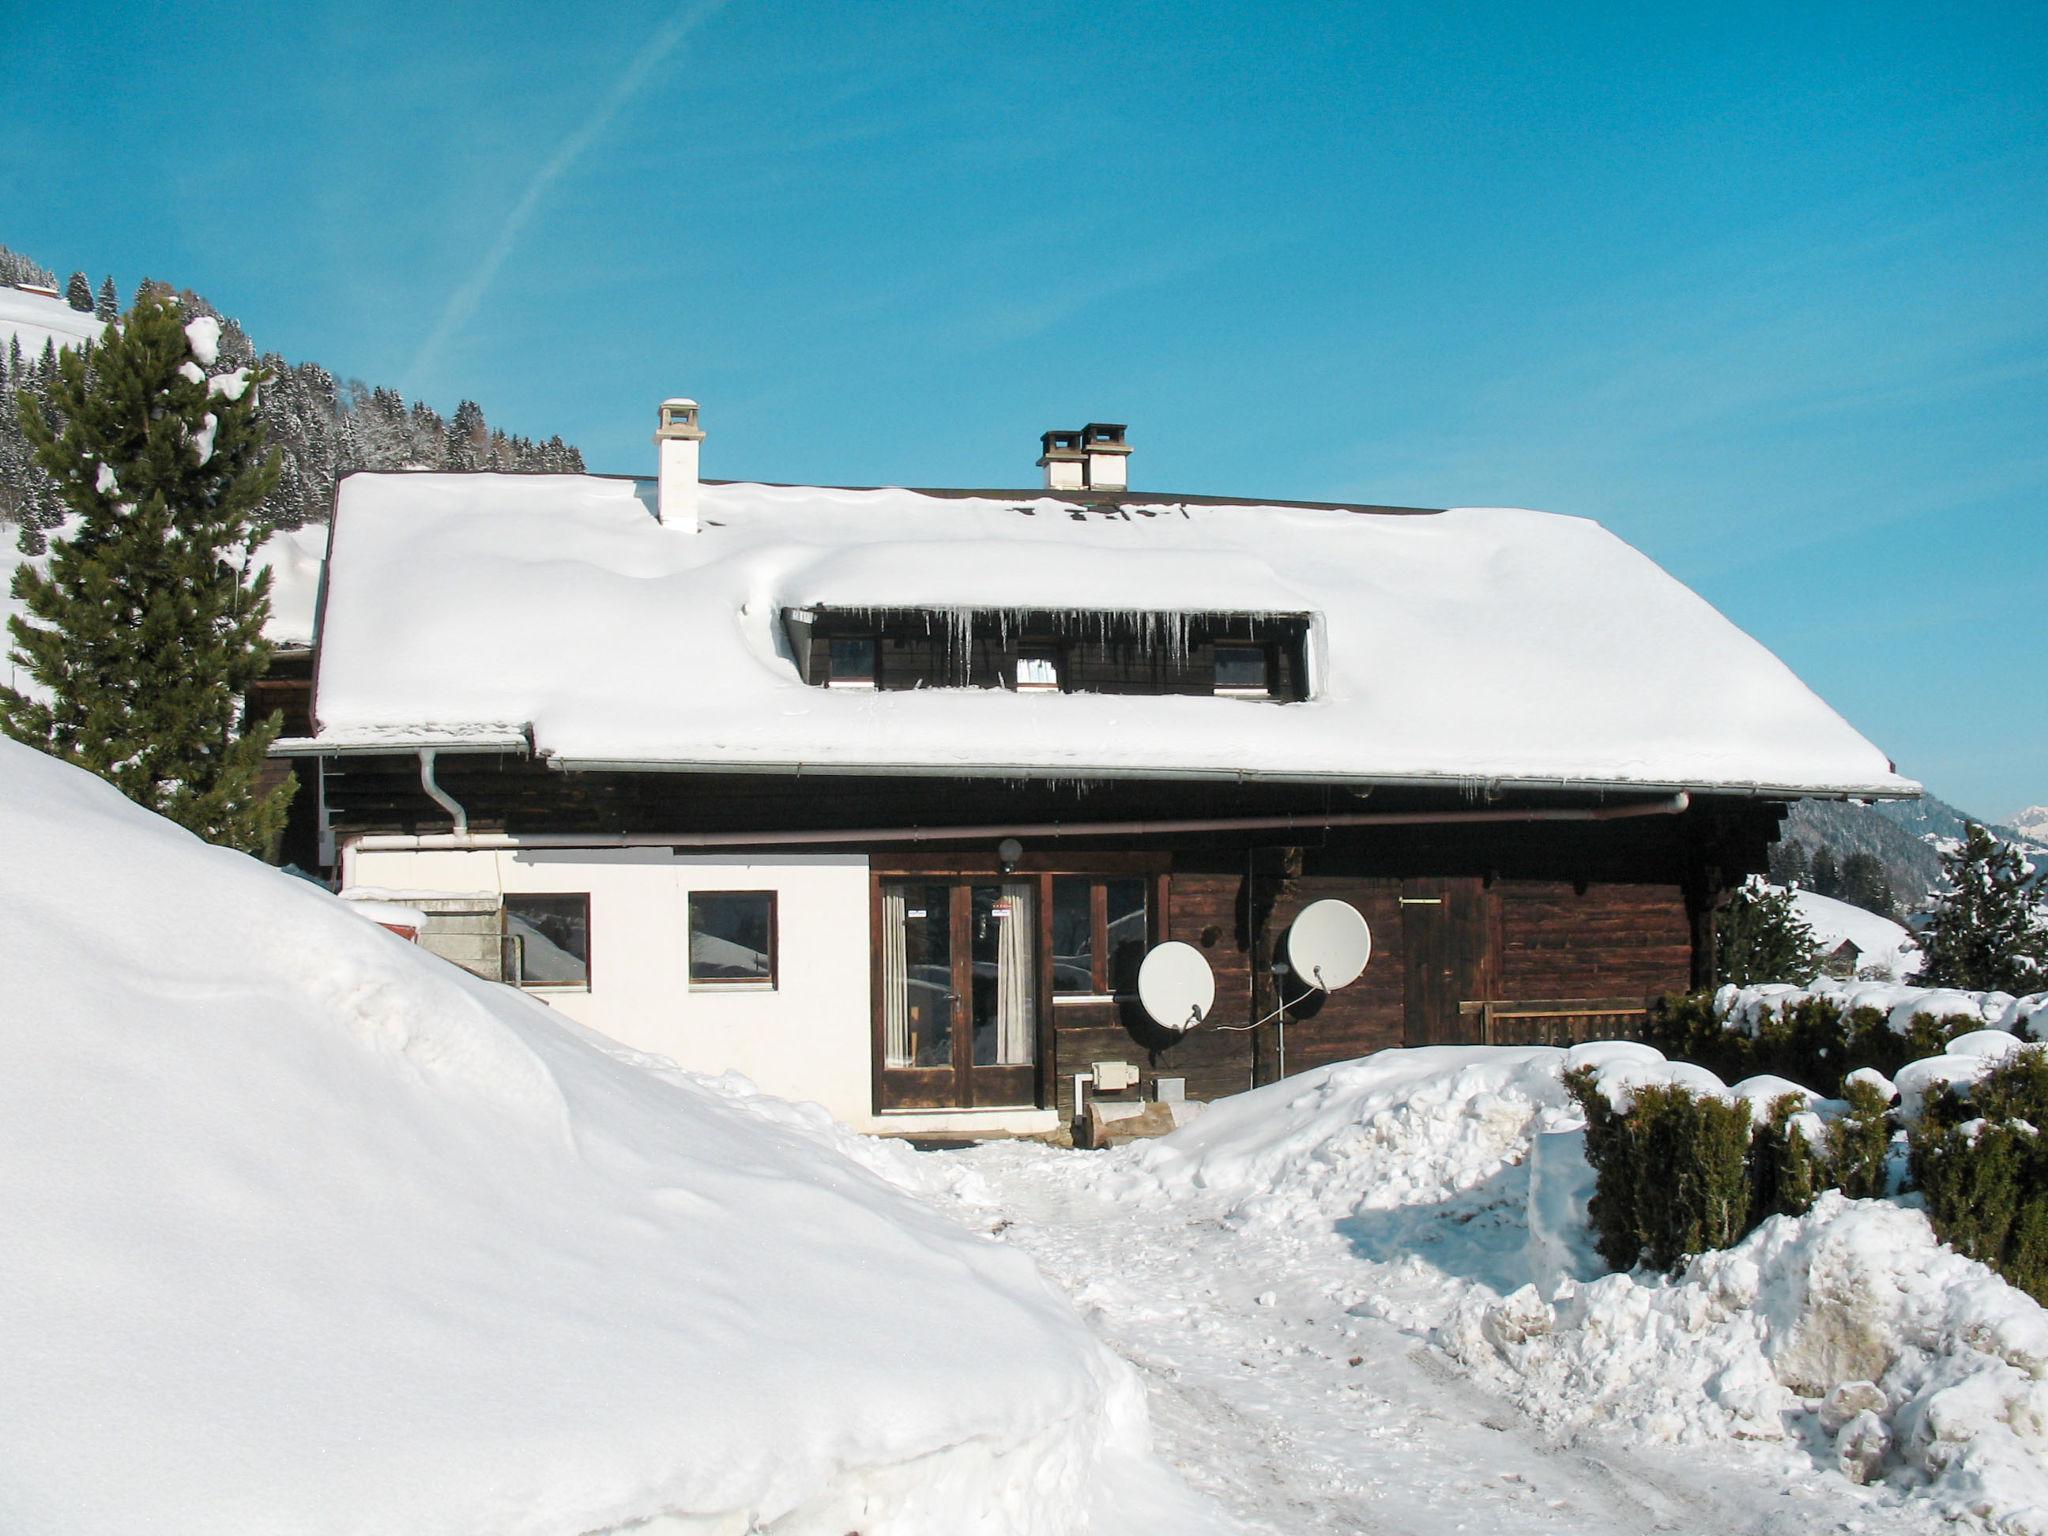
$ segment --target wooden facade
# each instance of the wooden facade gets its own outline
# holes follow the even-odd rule
[[[1080,786],[948,778],[565,772],[514,754],[442,755],[437,781],[466,808],[472,830],[559,835],[759,834],[760,846],[800,852],[805,832],[853,837],[830,846],[869,859],[872,932],[880,933],[884,881],[922,878],[961,923],[973,882],[1022,882],[1036,893],[1035,1059],[1028,1066],[975,1064],[956,1036],[949,1060],[885,1069],[879,951],[873,985],[875,1110],[1025,1106],[1072,1112],[1073,1078],[1099,1060],[1136,1063],[1141,1080],[1121,1097],[1151,1097],[1158,1079],[1182,1079],[1188,1098],[1208,1099],[1393,1046],[1564,1041],[1635,1033],[1658,995],[1703,984],[1709,975],[1714,903],[1729,886],[1762,867],[1784,806],[1769,801],[1698,795],[1682,813],[1595,822],[1538,819],[1598,804],[1593,794],[1526,800],[1527,820],[1472,822],[1476,801],[1458,791],[1378,788],[1368,797],[1324,786],[1115,780]],[[1156,1026],[1140,1012],[1125,979],[1080,996],[1057,992],[1051,926],[1056,881],[1084,875],[1145,881],[1147,943],[1181,939],[1207,956],[1218,984],[1210,1025],[1183,1036]],[[319,784],[336,835],[445,833],[449,815],[423,791],[414,755],[328,757]],[[1312,992],[1274,966],[1290,922],[1308,903],[1328,897],[1353,904],[1371,924],[1374,957],[1359,981],[1331,995]],[[1022,856],[1000,862],[995,837],[947,838],[946,827],[1086,823],[1086,834],[1028,837]],[[1212,830],[1146,835],[1102,830],[1103,824],[1285,816],[1298,822],[1282,830]],[[1328,827],[1318,820],[1365,809],[1432,818],[1420,825]],[[949,957],[955,994],[971,984],[957,943]]]

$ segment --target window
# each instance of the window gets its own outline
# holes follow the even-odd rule
[[[589,896],[584,893],[568,894],[507,894],[504,905],[506,978],[518,985],[529,987],[582,986],[589,985]]]
[[[1087,876],[1057,876],[1053,878],[1052,925],[1054,994],[1107,996],[1135,990],[1137,970],[1149,942],[1148,882],[1142,878],[1099,878]]]
[[[876,686],[876,640],[872,637],[843,637],[829,640],[828,686],[833,688],[872,689]]]
[[[1059,691],[1061,687],[1059,655],[1057,647],[1025,645],[1019,648],[1016,663],[1016,687],[1018,691]]]
[[[1269,653],[1266,647],[1253,645],[1220,645],[1215,648],[1215,692],[1220,695],[1244,697],[1270,697]]]
[[[767,990],[776,986],[777,968],[776,894],[771,891],[693,892],[689,898],[689,983],[694,987],[740,987]]]

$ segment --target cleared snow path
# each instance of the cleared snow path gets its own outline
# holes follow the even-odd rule
[[[1371,1297],[1396,1317],[1466,1283],[1410,1256],[1365,1257],[1360,1242],[1324,1222],[1263,1229],[1229,1223],[1178,1202],[1121,1200],[1100,1178],[1101,1156],[1011,1143],[934,1156],[947,1167],[939,1179],[970,1218],[1029,1255],[1070,1294],[1091,1327],[1144,1377],[1160,1454],[1253,1532],[1312,1533],[1635,1533],[1648,1530],[1770,1533],[1954,1531],[1955,1527],[1869,1496],[1838,1478],[1815,1478],[1811,1461],[1781,1445],[1647,1450],[1587,1434],[1565,1442],[1471,1381],[1446,1357],[1400,1326],[1353,1310]],[[1483,1229],[1489,1217],[1483,1197],[1452,1218]]]

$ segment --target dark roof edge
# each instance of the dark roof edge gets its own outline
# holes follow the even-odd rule
[[[900,490],[939,499],[980,499],[1004,502],[1050,500],[1078,505],[1109,507],[1175,505],[1266,507],[1396,516],[1440,515],[1446,508],[1380,504],[1350,503],[1137,490],[1052,490],[1042,487],[1015,489],[816,484],[704,478],[702,484],[722,486],[756,484],[775,489],[808,489],[826,491],[865,491]],[[577,478],[652,482],[656,476],[595,472],[484,469],[452,470],[351,468],[337,477],[337,494],[341,481],[360,476],[453,475]]]

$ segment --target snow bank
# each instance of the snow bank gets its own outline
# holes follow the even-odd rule
[[[1034,491],[1011,498],[934,496],[907,490],[704,484],[700,530],[657,522],[651,482],[597,476],[354,474],[339,489],[320,682],[323,742],[405,743],[414,724],[530,723],[537,748],[563,761],[675,761],[711,766],[802,763],[807,771],[948,763],[963,771],[1219,773],[1533,778],[1652,784],[1764,784],[1899,792],[1909,787],[1874,749],[1763,648],[1627,544],[1587,520],[1499,508],[1396,517],[1322,508],[1147,502],[1089,510]],[[935,689],[880,693],[807,687],[797,672],[783,614],[813,604],[1165,614],[1223,610],[1315,614],[1316,698],[1283,708],[1227,698]]]
[[[1905,1034],[1916,1016],[1924,1014],[1943,1021],[1972,1020],[1994,1030],[2048,1039],[2048,992],[2018,997],[2002,991],[1981,992],[1921,987],[1871,980],[1845,981],[1822,977],[1809,985],[1769,984],[1722,987],[1715,995],[1714,1008],[1727,1025],[1753,1035],[1766,1015],[1788,1009],[1809,998],[1827,999],[1845,1012],[1866,1007],[1885,1013],[1891,1030]]]
[[[1920,969],[1925,959],[1912,935],[1903,925],[1857,906],[1810,891],[1794,889],[1791,893],[1796,912],[1808,925],[1823,951],[1831,951],[1846,940],[1854,943],[1859,953],[1858,974],[1886,981],[1903,982]]]
[[[1730,1437],[1803,1442],[1857,1481],[1885,1480],[1901,1492],[1923,1491],[1951,1515],[1975,1517],[2009,1532],[2048,1533],[2048,1312],[1985,1268],[1938,1244],[1923,1213],[1884,1202],[1850,1201],[1831,1191],[1804,1218],[1773,1218],[1735,1248],[1697,1258],[1675,1285],[1644,1284],[1625,1274],[1561,1288],[1549,1303],[1532,1288],[1502,1298],[1468,1295],[1438,1337],[1443,1348],[1528,1412],[1562,1431],[1598,1426],[1649,1441],[1697,1443]]]
[[[1583,1123],[1561,1085],[1564,1051],[1545,1047],[1481,1048],[1447,1046],[1388,1051],[1319,1069],[1219,1101],[1188,1126],[1132,1150],[1128,1164],[1173,1193],[1205,1192],[1241,1220],[1274,1223],[1439,1203],[1490,1178],[1526,1157],[1532,1136]]]
[[[880,1178],[913,1154],[860,1141],[824,1115],[607,1046],[524,996],[477,981],[364,922],[319,890],[198,842],[83,774],[0,740],[0,949],[11,991],[0,1025],[0,1360],[0,1528],[37,1531],[587,1533],[655,1520],[663,1532],[1053,1533],[1085,1528],[1091,1516],[1135,1530],[1199,1525],[1145,1451],[1144,1411],[1130,1373],[1098,1346],[1025,1258],[964,1229]]]

